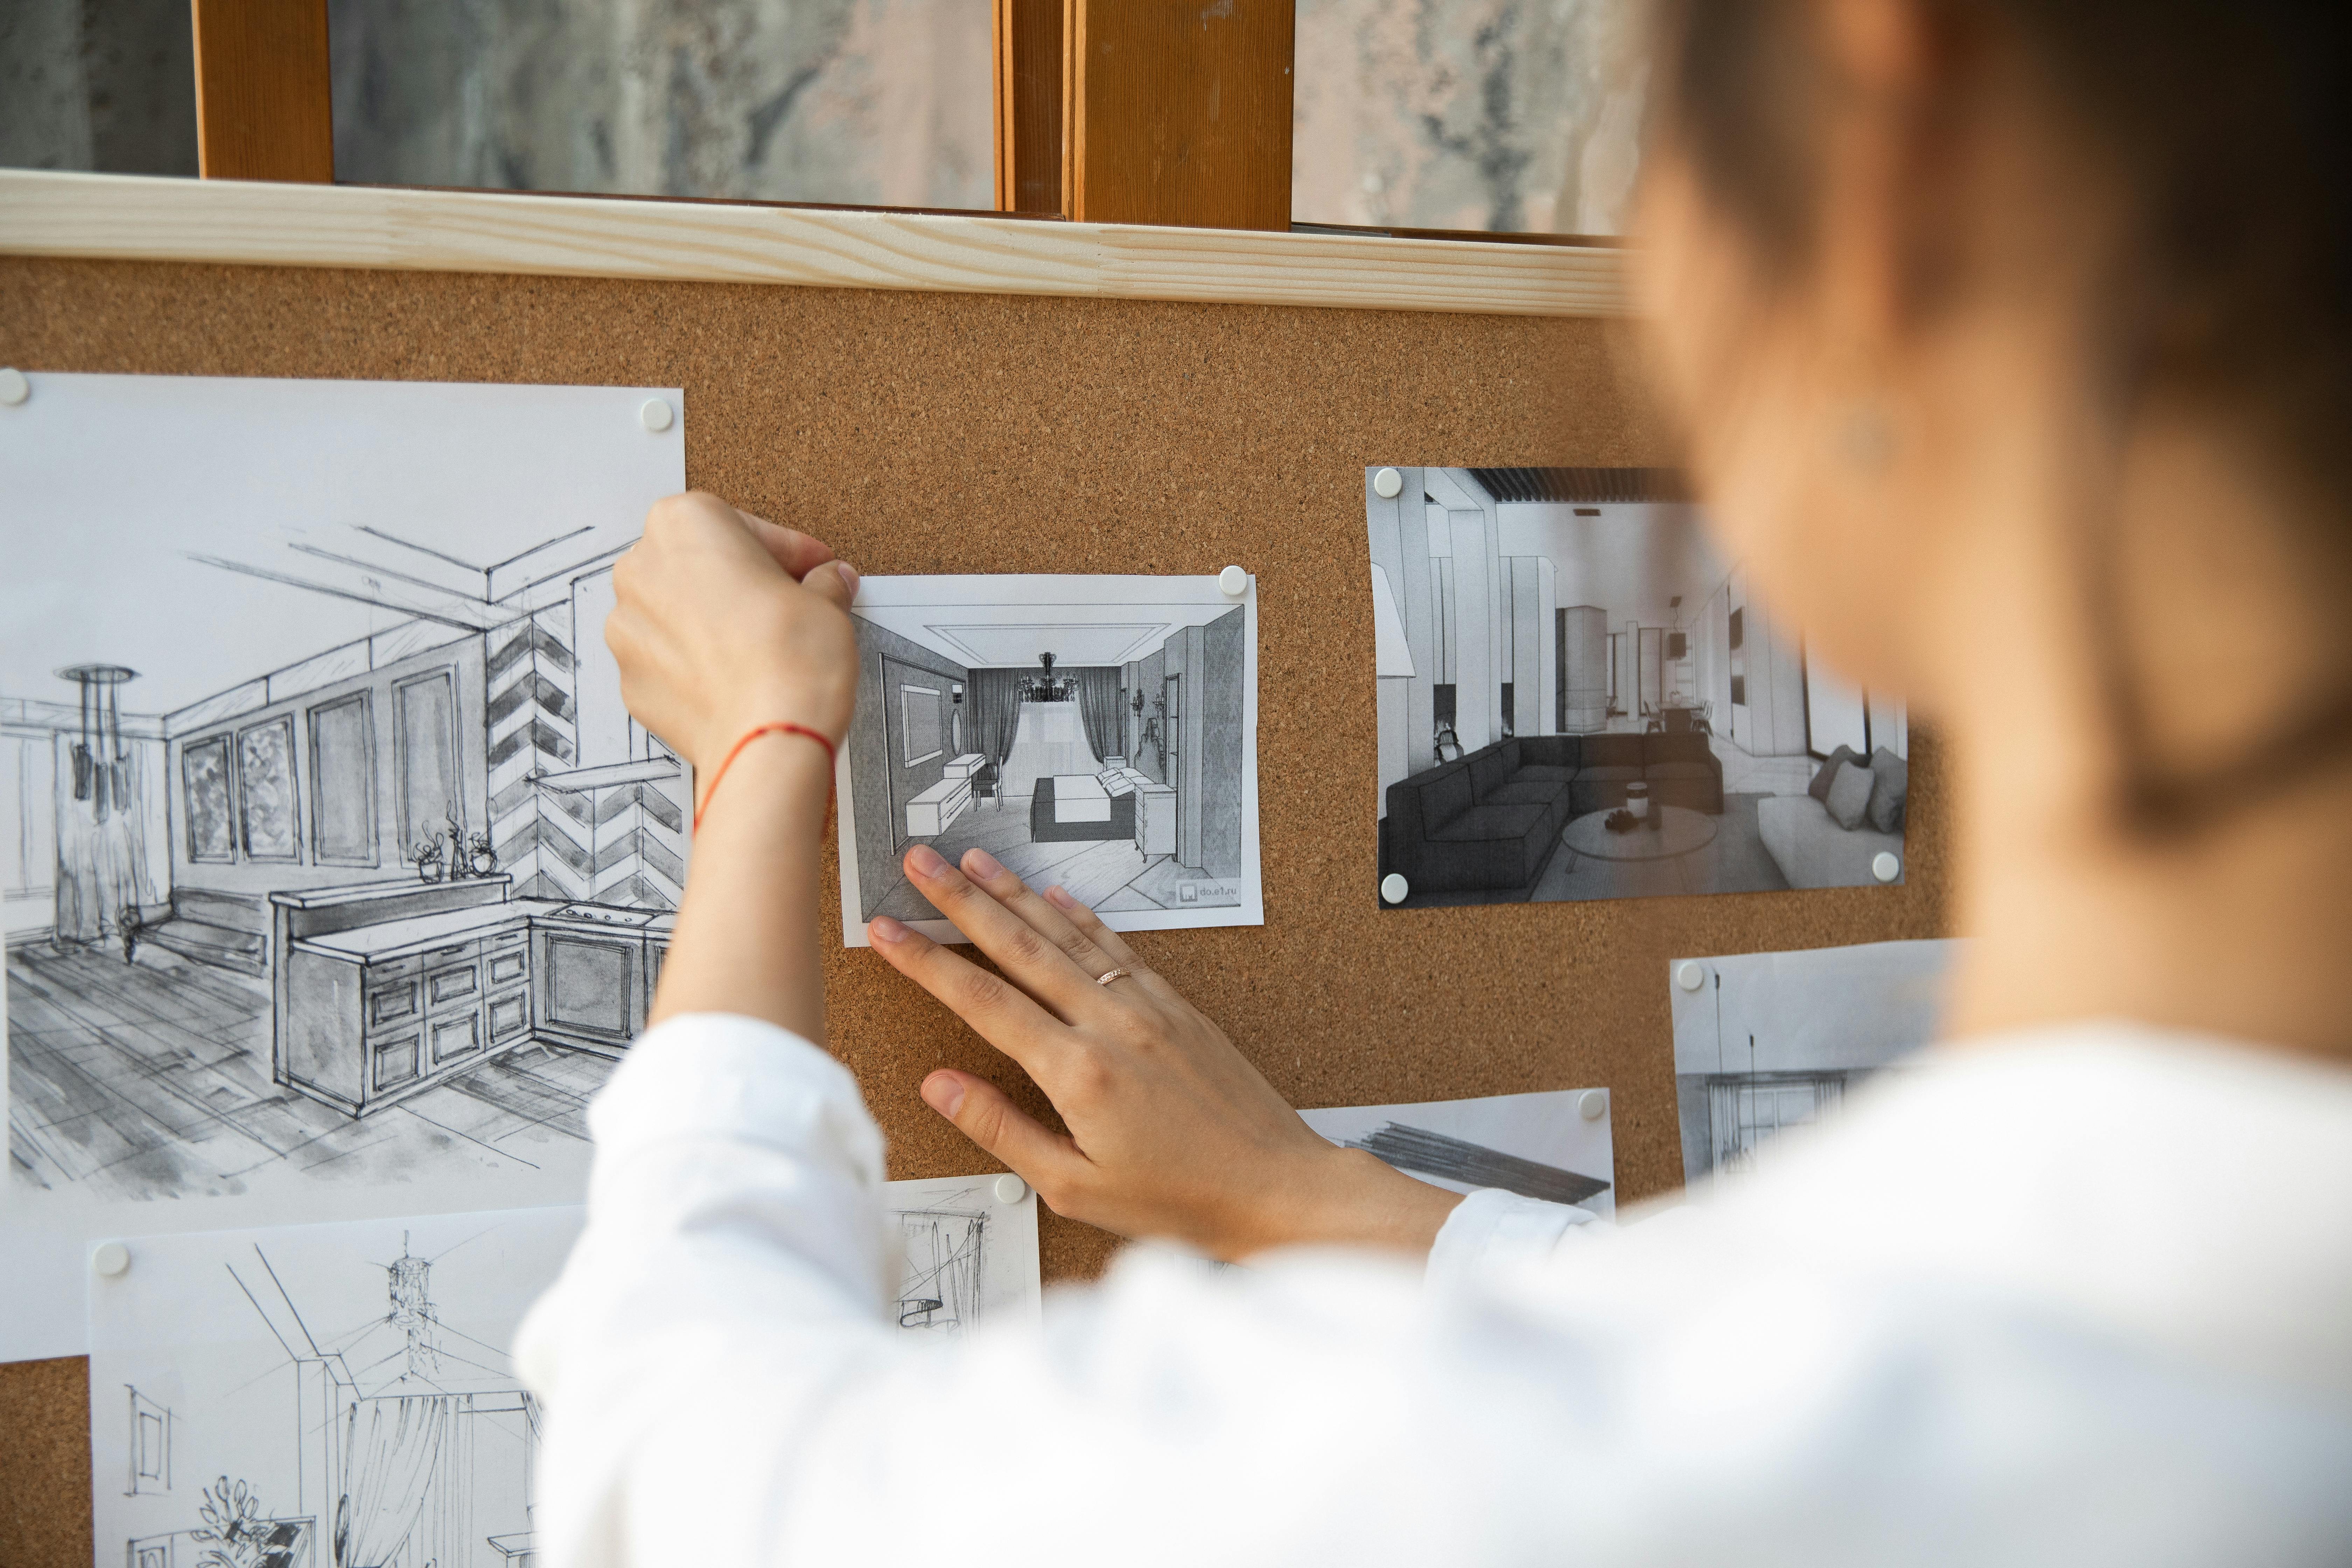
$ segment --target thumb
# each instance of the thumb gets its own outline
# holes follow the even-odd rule
[[[1053,1132],[1022,1110],[995,1085],[972,1075],[943,1068],[929,1075],[921,1085],[922,1099],[981,1148],[1012,1168],[1058,1213],[1061,1206],[1051,1194],[1068,1194],[1074,1178],[1087,1163],[1068,1136]]]
[[[840,608],[846,610],[855,598],[859,579],[858,574],[845,562],[831,561],[812,568],[802,581],[803,586]]]

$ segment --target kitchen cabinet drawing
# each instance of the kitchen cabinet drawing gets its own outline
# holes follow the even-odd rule
[[[12,566],[0,598],[11,638],[0,663],[0,831],[5,831],[10,1196],[69,1196],[81,1205],[399,1184],[541,1203],[575,1197],[585,1162],[584,1104],[642,1026],[686,868],[691,794],[683,764],[627,717],[602,634],[614,560],[635,540],[650,501],[684,485],[677,437],[647,431],[632,389],[462,387],[37,375],[26,405],[0,412],[0,455],[18,475],[0,518]],[[538,1187],[481,1186],[484,1174],[549,1177]]]

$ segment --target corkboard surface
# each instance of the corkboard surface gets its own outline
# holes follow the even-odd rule
[[[865,573],[1212,573],[1236,562],[1258,574],[1261,801],[1265,927],[1134,935],[1133,945],[1230,1032],[1281,1091],[1301,1105],[1391,1102],[1590,1086],[1612,1090],[1620,1197],[1635,1202],[1680,1182],[1665,964],[1670,958],[1940,935],[1947,848],[1940,747],[1915,731],[1907,884],[1901,888],[1385,912],[1376,903],[1374,675],[1361,471],[1366,463],[1617,466],[1672,461],[1599,321],[521,278],[0,258],[0,361],[26,370],[675,385],[686,389],[688,480],[826,540]],[[1018,1073],[869,952],[843,950],[828,942],[827,989],[834,1047],[858,1074],[890,1142],[893,1177],[965,1173],[992,1164],[919,1102],[915,1085],[941,1064],[990,1075],[1044,1108]],[[84,1373],[73,1360],[0,1367],[0,1562],[19,1568],[89,1563]],[[1047,1278],[1098,1271],[1111,1238],[1040,1212]]]

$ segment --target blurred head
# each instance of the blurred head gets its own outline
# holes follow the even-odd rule
[[[2206,806],[2336,763],[2352,727],[2352,33],[2342,8],[2294,0],[1661,0],[1655,114],[1639,212],[1640,286],[1658,373],[1726,543],[1831,663],[1967,733],[2021,725],[2051,749],[2052,766],[2147,826],[2211,819]]]

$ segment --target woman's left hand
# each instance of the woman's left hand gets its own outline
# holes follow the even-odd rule
[[[1365,1152],[1336,1148],[1312,1131],[1225,1036],[1093,913],[1057,887],[1040,895],[982,850],[967,851],[961,869],[920,846],[903,861],[917,889],[1000,967],[994,975],[892,919],[868,925],[876,949],[1023,1068],[1045,1092],[1069,1130],[1057,1134],[1022,1111],[999,1087],[975,1075],[942,1068],[922,1083],[925,1101],[1026,1180],[1055,1212],[1131,1237],[1169,1237],[1227,1259],[1283,1244],[1356,1243],[1425,1251],[1458,1196],[1402,1174]]]

